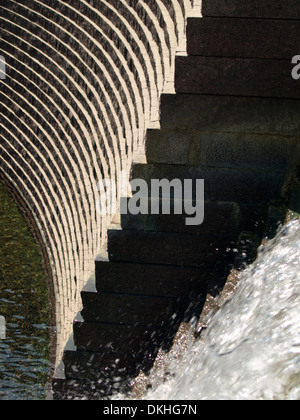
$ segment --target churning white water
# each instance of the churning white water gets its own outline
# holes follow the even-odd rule
[[[185,400],[198,399],[227,399],[231,400],[244,399],[300,399],[300,228],[300,221],[296,220],[283,227],[276,238],[260,249],[258,260],[243,273],[237,292],[230,298],[213,318],[204,337],[191,346],[180,362],[174,360],[171,379],[154,387],[144,399]]]

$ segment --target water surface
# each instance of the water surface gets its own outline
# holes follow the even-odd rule
[[[50,307],[47,280],[39,248],[25,220],[24,216],[19,210],[13,197],[9,194],[4,185],[0,183],[0,316],[5,318],[6,329],[5,334],[5,339],[0,339],[0,400],[33,400],[45,398],[45,389],[51,370],[50,358],[51,354],[50,348],[52,333],[50,326]]]

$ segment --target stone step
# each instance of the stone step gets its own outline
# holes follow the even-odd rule
[[[76,400],[90,400],[95,401],[104,400],[108,400],[110,396],[116,393],[126,393],[130,391],[130,383],[127,381],[123,382],[122,378],[116,377],[114,381],[109,382],[101,381],[96,381],[73,379],[68,379],[54,378],[52,382],[53,398],[55,400],[61,401]]]
[[[139,164],[133,164],[131,179],[142,179],[147,181],[149,196],[151,195],[151,179],[166,179],[170,181],[175,179],[179,179],[183,181],[187,179],[204,179],[205,183],[205,201],[224,201],[248,204],[257,203],[267,203],[272,200],[277,200],[281,198],[283,193],[283,189],[287,180],[287,174],[274,173],[263,171],[244,169],[229,169],[202,167],[196,167],[180,165]]]
[[[189,226],[186,225],[186,217],[190,217],[185,212],[181,215],[173,214],[142,214],[134,215],[128,213],[121,216],[121,227],[125,230],[136,230],[158,232],[186,233],[206,236],[216,235],[217,231],[220,238],[228,238],[229,241],[234,241],[239,232],[240,220],[240,209],[237,203],[221,202],[215,202],[205,201],[204,206],[205,212],[204,221],[201,225]],[[149,198],[149,210],[154,200],[158,203],[161,211],[163,199],[161,198],[154,199]],[[171,201],[171,212],[174,208],[174,198]],[[184,212],[184,203],[181,204]],[[195,201],[191,203],[195,206]]]
[[[130,354],[97,353],[77,351],[72,336],[69,341],[64,351],[63,359],[64,367],[64,374],[67,379],[74,379],[94,381],[101,381],[110,384],[113,382],[113,378],[120,377],[124,379],[135,376],[140,368],[135,358]],[[71,341],[72,346],[69,345]]]
[[[146,149],[147,163],[190,165],[197,166],[243,169],[249,169],[253,168],[266,171],[281,172],[295,165],[296,161],[298,137],[273,136],[264,134],[226,133],[206,131],[166,130],[147,130]]]
[[[203,94],[212,95],[225,95],[259,97],[280,98],[300,98],[300,83],[292,78],[292,71],[293,67],[291,60],[276,60],[270,59],[266,60],[258,59],[235,58],[201,57],[195,56],[187,57],[177,56],[175,70],[175,87],[177,93]]]
[[[126,325],[103,323],[93,323],[84,321],[80,314],[78,314],[73,324],[74,338],[74,343],[78,351],[117,354],[131,354],[138,362],[142,362],[146,358],[148,358],[159,350],[163,346],[168,349],[176,333],[177,328],[180,324],[179,320],[175,319],[173,323],[163,328],[151,328],[142,326]]]
[[[114,323],[122,325],[149,326],[160,327],[163,323],[168,321],[175,314],[182,315],[189,305],[189,300],[187,299],[156,297],[108,293],[82,291],[83,310],[80,313],[86,322],[91,322]]]
[[[151,368],[156,356],[156,351],[152,356],[146,352],[144,354],[140,351],[140,358],[137,351],[135,355],[130,353],[103,353],[77,350],[72,334],[65,348],[63,356],[63,361],[56,371],[52,381],[53,395],[54,399],[103,399],[116,392],[120,392],[124,393],[130,391],[130,381],[137,375],[140,370],[149,371]],[[83,322],[79,315],[76,322]],[[129,338],[125,335],[124,340]]]
[[[203,16],[230,17],[262,18],[287,19],[300,19],[300,5],[298,0],[288,0],[284,1],[278,0],[252,0],[247,2],[243,0],[231,0],[227,1],[221,0],[202,0],[202,12]]]
[[[239,133],[290,136],[300,136],[300,120],[298,117],[300,113],[300,100],[245,97],[178,94],[163,94],[161,98],[161,126],[162,130],[190,130],[229,133]],[[175,153],[170,149],[170,154]]]
[[[189,18],[187,25],[187,51],[189,56],[203,56],[252,58],[285,59],[291,61],[292,57],[295,56],[298,50],[298,39],[300,31],[300,21],[257,19],[206,18],[202,19],[196,18]]]
[[[74,333],[74,343],[79,351],[85,351],[103,353],[117,353],[133,354],[136,356],[143,356],[143,352],[151,340],[151,335],[146,327],[127,325],[96,323],[85,322],[79,313],[74,321],[73,327]],[[140,347],[141,343],[144,343],[143,349]]]
[[[190,235],[186,234],[122,230],[112,229],[108,231],[108,252],[110,261],[119,262],[123,262],[170,265],[192,267],[197,267],[205,269],[212,269],[215,265],[220,256],[229,245],[229,243],[217,237],[208,237],[197,235]]]
[[[186,226],[186,219],[187,215],[163,215],[143,214],[133,215],[129,213],[122,215],[121,222],[122,229],[127,230],[134,230],[181,233],[187,233],[199,235],[212,235],[218,232],[218,237],[221,239],[225,237],[230,241],[236,242],[237,232],[245,230],[256,232],[260,237],[265,230],[268,211],[268,205],[265,203],[238,205],[237,203],[217,202],[206,201],[204,204],[204,221],[201,225],[191,226]],[[148,208],[151,208],[151,202],[153,199],[149,198],[150,203]],[[160,201],[163,199],[155,199]]]
[[[208,283],[213,277],[213,270],[200,270],[196,268],[190,268],[174,266],[140,264],[134,263],[122,263],[105,261],[99,256],[96,260],[96,289],[101,292],[112,293],[122,293],[136,295],[158,296],[180,298],[189,295],[191,291],[201,292],[205,290]]]

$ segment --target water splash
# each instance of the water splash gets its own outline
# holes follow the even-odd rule
[[[223,306],[213,319],[204,337],[199,341],[191,345],[184,356],[183,360],[174,361],[172,374],[170,379],[154,388],[146,395],[145,399],[184,400],[224,399],[229,400],[274,399],[300,399],[300,263],[300,220],[295,220],[282,228],[277,237],[261,248],[257,261],[243,273],[237,292]]]

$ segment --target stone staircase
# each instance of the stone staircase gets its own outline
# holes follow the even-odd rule
[[[193,18],[188,20],[187,33],[188,57],[178,56],[176,60],[176,95],[161,95],[161,128],[148,130],[146,141],[147,164],[133,164],[131,179],[144,179],[150,185],[152,179],[205,179],[205,220],[201,226],[185,226],[186,215],[123,215],[108,230],[108,251],[96,258],[95,274],[82,292],[83,309],[74,322],[74,333],[63,354],[64,372],[53,380],[54,399],[107,398],[115,391],[127,391],[130,381],[141,369],[148,370],[160,348],[169,349],[180,324],[200,315],[207,293],[217,293],[224,284],[233,264],[240,265],[252,256],[246,243],[249,237],[258,243],[264,234],[268,235],[284,215],[288,204],[290,187],[295,169],[299,165],[300,101],[300,84],[291,78],[291,58],[297,54],[297,36],[300,32],[300,3],[293,0],[284,3],[272,0],[246,2],[239,0],[203,1],[203,19]],[[160,196],[147,198],[160,200]]]

